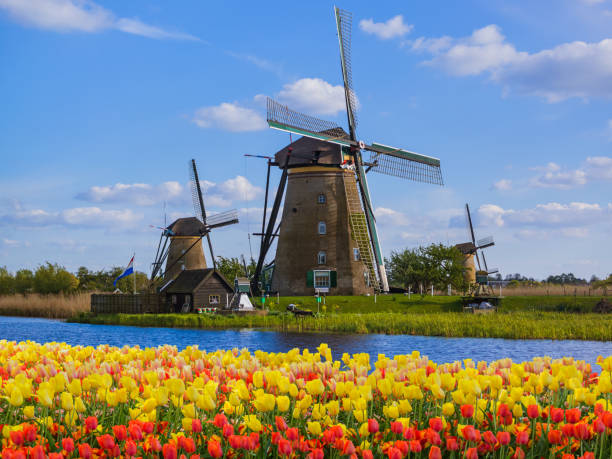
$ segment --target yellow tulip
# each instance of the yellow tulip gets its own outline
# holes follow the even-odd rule
[[[285,412],[289,409],[290,405],[290,401],[289,397],[282,395],[276,397],[276,405],[279,411],[284,412]]]
[[[262,425],[260,421],[257,417],[256,415],[246,415],[248,416],[244,416],[244,423],[248,429],[249,429],[254,432],[258,432],[262,430]]]
[[[66,411],[70,411],[74,409],[73,399],[72,395],[68,392],[62,392],[60,395],[60,401],[62,409]]]
[[[309,394],[315,396],[322,394],[325,389],[325,387],[323,383],[320,379],[314,379],[312,380],[307,382],[306,385],[306,389]]]
[[[317,437],[321,434],[322,430],[320,423],[316,421],[312,421],[314,422],[307,422],[307,431],[312,435],[316,437]]]
[[[28,419],[33,419],[35,416],[35,410],[34,406],[30,405],[23,407],[23,413],[25,418]]]
[[[13,406],[17,407],[22,405],[24,401],[23,396],[21,392],[18,387],[13,387],[10,394],[9,403]]]

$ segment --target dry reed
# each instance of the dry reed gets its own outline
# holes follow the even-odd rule
[[[544,284],[542,285],[508,287],[502,288],[502,292],[503,296],[599,296],[597,297],[606,296],[611,293],[606,287],[597,288],[587,285],[564,285],[552,284],[548,285]],[[493,289],[496,293],[499,289],[498,287]]]
[[[43,317],[46,318],[68,318],[82,312],[86,312],[90,310],[90,293],[80,293],[69,295],[57,294],[49,295],[33,294],[19,295],[21,294],[0,296],[0,315],[11,316]]]

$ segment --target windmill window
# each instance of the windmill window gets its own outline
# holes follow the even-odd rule
[[[218,295],[209,295],[209,304],[213,305],[214,304],[219,304],[220,302],[220,296]]]
[[[320,251],[317,258],[318,260],[318,264],[321,265],[325,265],[327,260],[326,259],[326,252],[324,251]]]
[[[318,203],[321,204],[325,204],[326,202],[326,198],[325,194],[322,193],[318,195]]]
[[[326,223],[324,222],[319,222],[318,227],[318,233],[321,235],[325,235],[326,233]]]
[[[315,289],[328,288],[330,287],[330,271],[314,271],[314,287]]]
[[[353,255],[354,261],[359,261],[360,259],[360,253],[359,248],[353,248]]]

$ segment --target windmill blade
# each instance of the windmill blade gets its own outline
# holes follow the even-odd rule
[[[201,189],[196,166],[195,159],[191,159],[190,164],[191,188],[194,207],[196,217],[199,218],[202,223],[206,224],[206,213]],[[214,269],[216,269],[216,264],[209,230],[206,235]]]
[[[267,120],[269,127],[283,131],[330,142],[346,146],[351,145],[356,145],[356,142],[351,142],[347,134],[337,123],[323,120],[292,110],[268,97],[267,102]]]
[[[350,12],[334,7],[340,51],[341,65],[344,87],[350,138],[355,141],[356,139],[356,132],[357,120],[356,115],[357,101],[353,87],[352,82],[351,48],[352,26],[352,15]]]
[[[492,236],[489,236],[478,240],[476,245],[478,249],[482,249],[496,245],[495,244]]]
[[[489,272],[485,256],[484,251],[481,251],[483,262],[485,270],[487,273]]]
[[[371,171],[406,179],[432,184],[443,185],[443,181],[439,159],[409,151],[376,143],[370,145],[366,145],[365,149],[370,151],[369,163],[373,165]]]
[[[233,209],[233,210],[228,211],[212,215],[208,217],[205,223],[209,230],[215,228],[231,225],[239,222],[238,214],[237,210]]]
[[[472,242],[476,248],[476,242],[473,228],[471,216],[469,208],[469,206],[466,202],[465,209],[466,207],[466,214],[468,223],[468,227],[470,232]]]

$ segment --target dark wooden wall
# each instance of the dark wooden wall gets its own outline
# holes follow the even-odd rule
[[[231,300],[233,291],[226,286],[217,276],[212,275],[204,282],[199,285],[193,292],[193,308],[202,307],[209,307],[213,306],[222,307],[226,307],[226,293],[228,296],[228,300]],[[211,305],[209,302],[209,296],[214,294],[219,295],[220,304],[216,305]]]

